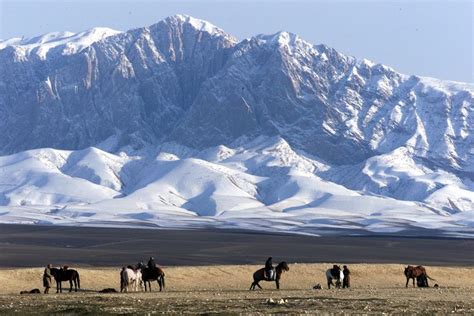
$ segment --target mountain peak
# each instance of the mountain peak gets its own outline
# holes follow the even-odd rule
[[[229,35],[221,29],[209,22],[204,20],[198,19],[188,15],[180,14],[170,16],[161,21],[169,25],[188,25],[198,31],[202,32],[206,32],[212,35],[227,36]]]
[[[111,151],[140,149],[169,142],[199,150],[220,146],[210,157],[215,160],[248,161],[241,168],[252,168],[258,176],[281,175],[281,171],[273,172],[275,167],[298,165],[304,173],[328,169],[325,179],[358,191],[427,204],[430,208],[451,212],[474,209],[473,187],[474,173],[473,85],[444,82],[433,79],[403,76],[386,66],[344,55],[325,45],[314,45],[289,32],[255,36],[236,45],[232,37],[211,23],[184,15],[174,15],[154,25],[111,37],[90,49],[83,48],[117,32],[99,27],[79,34],[56,33],[34,39],[0,51],[0,117],[0,153],[6,154],[41,147],[76,150],[105,143]],[[265,158],[250,159],[247,153],[228,159],[233,151],[225,149],[243,136],[250,141],[258,136],[281,137],[275,146],[265,146]],[[272,188],[263,202],[281,201]],[[320,196],[312,195],[305,205],[320,205]],[[296,158],[299,153],[311,155],[317,163]],[[0,204],[7,199],[0,189]],[[188,197],[193,201],[200,195],[195,192]],[[212,190],[202,196],[213,196]],[[20,178],[9,183],[22,183]]]
[[[272,34],[269,35],[265,34],[260,34],[254,37],[259,40],[266,42],[266,43],[281,46],[291,45],[295,45],[295,43],[300,41],[304,42],[300,37],[295,34],[289,32],[283,31],[279,31],[279,32]]]

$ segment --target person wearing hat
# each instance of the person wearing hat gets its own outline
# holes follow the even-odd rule
[[[343,268],[343,276],[344,274],[343,283],[343,288],[349,288],[350,286],[350,271],[346,265],[344,265]]]
[[[43,285],[45,289],[44,290],[44,294],[48,294],[49,290],[51,287],[52,281],[52,277],[51,272],[52,264],[48,264],[44,271],[43,276]]]

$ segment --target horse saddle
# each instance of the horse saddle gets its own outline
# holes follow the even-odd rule
[[[275,279],[276,273],[274,268],[271,270],[265,270],[265,276],[268,281],[274,281]]]

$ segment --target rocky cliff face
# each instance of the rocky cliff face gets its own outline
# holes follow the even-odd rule
[[[313,172],[323,178],[366,193],[383,195],[404,200],[422,201],[451,212],[473,209],[474,153],[474,85],[403,75],[386,66],[348,57],[324,45],[312,45],[293,34],[283,32],[272,35],[260,35],[240,42],[211,24],[191,17],[178,15],[166,19],[152,26],[119,33],[108,30],[79,36],[61,33],[54,35],[55,41],[47,38],[26,43],[19,41],[1,42],[0,50],[0,153],[9,154],[35,148],[49,147],[74,150],[106,143],[109,152],[172,142],[198,150],[220,145],[230,145],[242,137],[253,138],[263,135],[281,137],[300,154],[309,156],[328,167]],[[452,185],[456,187],[454,197],[448,199],[450,190],[435,198],[433,194]]]

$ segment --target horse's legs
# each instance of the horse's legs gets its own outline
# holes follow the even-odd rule
[[[72,291],[73,284],[72,279],[69,280],[70,286],[69,292],[73,292]]]
[[[255,290],[256,285],[257,286],[261,289],[263,288],[259,285],[259,281],[255,280],[254,281],[251,285],[250,290]]]
[[[278,291],[280,287],[279,283],[279,280],[277,279],[275,281],[276,283],[276,287]]]
[[[415,278],[411,278],[413,279],[413,287],[415,287]]]
[[[406,281],[406,289],[408,287],[409,279],[407,276]]]
[[[328,288],[329,290],[331,288],[332,280],[333,279],[327,278],[327,282]]]

